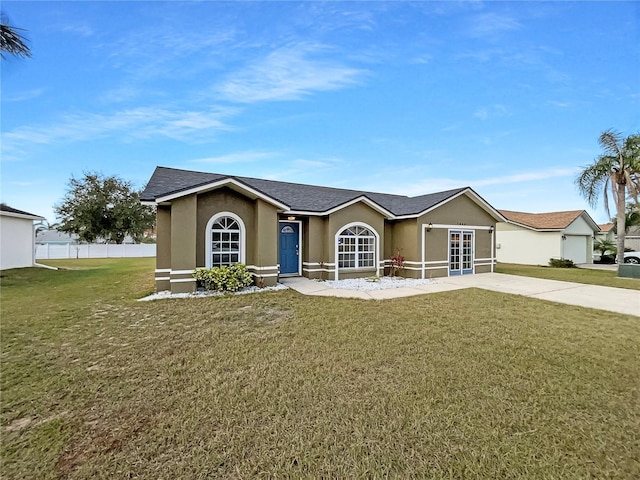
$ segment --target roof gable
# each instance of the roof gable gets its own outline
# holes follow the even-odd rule
[[[466,187],[414,197],[294,183],[212,173],[198,172],[162,167],[157,167],[140,197],[143,202],[162,203],[190,194],[203,192],[224,186],[229,186],[254,198],[258,197],[275,205],[284,212],[297,214],[326,215],[361,201],[373,208],[388,218],[406,218],[417,217],[462,194],[467,194],[481,207],[498,220],[503,220],[501,215],[470,188]]]

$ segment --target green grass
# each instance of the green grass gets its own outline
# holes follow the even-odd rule
[[[152,289],[153,260],[66,261],[67,271],[31,269],[2,272],[2,478],[385,478],[638,478],[640,438],[640,326],[638,318],[486,291],[471,289],[378,302],[338,298],[306,297],[291,291],[183,300],[134,301]]]
[[[578,268],[557,268],[516,264],[498,263],[495,269],[496,273],[501,273],[564,281],[637,290],[640,290],[640,280],[638,279],[617,277],[617,271],[601,270]]]

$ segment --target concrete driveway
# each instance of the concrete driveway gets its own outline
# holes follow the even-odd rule
[[[299,292],[308,295],[329,296],[380,300],[468,288],[480,288],[505,293],[521,295],[567,304],[603,310],[640,317],[640,291],[567,282],[496,273],[481,274],[439,278],[428,284],[372,291],[345,290],[332,288],[324,283],[301,277],[281,279],[282,283]]]

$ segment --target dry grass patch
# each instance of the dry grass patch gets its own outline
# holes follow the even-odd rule
[[[234,296],[135,302],[133,291],[147,290],[134,282],[151,283],[152,267],[133,263],[130,278],[104,266],[94,286],[85,278],[55,277],[60,293],[83,286],[93,292],[118,276],[124,284],[103,293],[106,301],[90,296],[63,305],[45,305],[56,313],[45,319],[19,302],[19,284],[3,290],[2,414],[4,474],[9,478],[319,478],[389,477],[474,478],[634,478],[640,476],[637,454],[640,440],[639,328],[637,318],[479,290],[465,290],[379,302],[303,296],[291,291]],[[33,420],[19,429],[7,428],[23,417]]]

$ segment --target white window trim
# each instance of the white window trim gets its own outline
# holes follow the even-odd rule
[[[244,223],[240,217],[234,213],[225,211],[226,212],[220,212],[212,216],[207,223],[205,231],[205,246],[206,256],[205,260],[206,268],[212,268],[212,226],[217,220],[223,217],[229,217],[234,219],[238,223],[240,230],[240,248],[239,263],[246,263],[246,229]]]
[[[339,280],[339,249],[338,240],[344,230],[356,226],[364,227],[371,231],[374,235],[376,244],[374,250],[374,267],[377,275],[380,275],[380,237],[377,231],[371,226],[362,222],[353,222],[343,226],[337,230],[334,239],[334,249],[335,271],[335,276],[334,280]],[[348,269],[342,268],[348,270]]]

